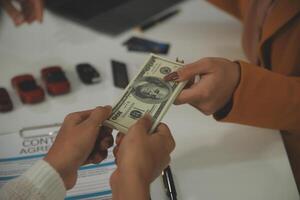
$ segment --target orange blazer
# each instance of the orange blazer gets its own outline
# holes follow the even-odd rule
[[[259,59],[263,66],[258,66],[252,63],[239,61],[241,68],[241,78],[238,87],[233,96],[233,107],[229,113],[222,121],[238,123],[273,129],[285,130],[291,133],[300,133],[300,0],[275,0],[271,11],[265,21],[262,28],[262,36],[259,43]],[[235,16],[243,22],[243,17],[248,9],[249,0],[209,0],[215,5]],[[261,67],[266,65],[266,68]]]
[[[284,142],[298,188],[300,192],[300,0],[274,0],[272,7],[265,19],[263,26],[259,43],[258,55],[261,66],[239,60],[241,68],[241,77],[240,82],[233,96],[233,107],[227,116],[220,121],[232,122],[274,129],[278,129],[286,134],[282,134]],[[236,17],[245,24],[244,18],[246,13],[250,8],[249,4],[250,0],[208,0],[212,3]],[[253,13],[253,20],[256,16]]]

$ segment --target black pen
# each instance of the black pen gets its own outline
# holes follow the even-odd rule
[[[170,200],[177,200],[177,193],[175,187],[174,181],[171,170],[170,166],[168,166],[162,173],[163,182],[167,195],[168,196]]]
[[[145,23],[141,25],[139,29],[142,31],[144,31],[154,26],[159,23],[164,21],[177,14],[181,10],[174,10],[160,17],[156,18],[155,18],[152,20],[150,20]]]

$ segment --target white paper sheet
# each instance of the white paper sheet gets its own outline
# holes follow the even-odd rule
[[[57,125],[56,127],[44,128],[39,131],[37,129],[30,131],[30,137],[25,138],[20,136],[19,132],[0,136],[0,188],[7,182],[17,177],[23,173],[37,161],[43,158],[53,143],[55,138],[55,134],[50,135],[49,132],[56,132],[59,128]],[[109,182],[109,177],[116,167],[114,162],[114,158],[112,155],[112,149],[109,150],[108,158],[100,164],[94,164],[81,167],[78,173],[78,177],[77,182],[74,188],[68,191],[66,199],[97,199],[106,200],[111,199],[112,194]]]

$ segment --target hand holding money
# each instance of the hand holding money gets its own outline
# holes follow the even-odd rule
[[[107,149],[113,145],[113,138],[111,134],[112,130],[106,127],[98,127],[105,119],[107,119],[111,112],[111,106],[106,106],[104,107],[98,107],[94,109],[69,114],[65,119],[53,144],[44,159],[46,161],[58,172],[65,185],[66,189],[70,189],[74,187],[77,179],[77,175],[79,167],[85,164],[98,163],[104,160],[107,156]]]
[[[174,101],[185,85],[186,81],[181,82],[165,81],[163,78],[167,75],[180,69],[183,65],[182,63],[171,61],[153,54],[151,54],[134,79],[129,84],[126,88],[122,96],[113,107],[112,115],[104,123],[105,125],[118,130],[126,134],[129,128],[140,118],[146,114],[151,115],[153,123],[150,132],[151,133],[153,132]]]
[[[117,199],[149,199],[150,187],[151,182],[157,178],[170,161],[170,153],[175,149],[175,142],[167,125],[160,123],[154,133],[149,135],[149,131],[152,126],[151,117],[146,115],[138,120],[129,130],[127,134],[118,133],[116,141],[116,146],[114,149],[114,153],[116,160],[117,168],[111,176],[110,181],[114,197]]]

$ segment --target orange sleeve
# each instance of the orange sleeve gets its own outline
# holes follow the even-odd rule
[[[208,0],[208,1],[216,6],[221,9],[227,12],[235,17],[239,19],[242,19],[244,8],[248,0]]]
[[[232,122],[254,126],[296,132],[300,132],[300,77],[291,77],[276,73],[254,65],[242,61],[238,61],[241,67],[241,77],[240,82],[234,94],[232,107],[229,113],[220,121],[228,122]]]

